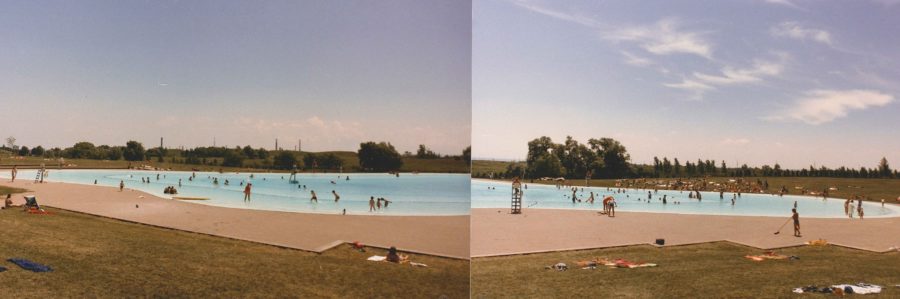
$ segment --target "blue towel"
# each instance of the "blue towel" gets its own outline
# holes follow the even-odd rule
[[[3,272],[7,270],[5,267],[0,266],[0,272]]]
[[[29,260],[16,258],[12,258],[7,260],[12,263],[17,265],[23,269],[35,272],[50,272],[54,270],[48,266],[42,265]]]

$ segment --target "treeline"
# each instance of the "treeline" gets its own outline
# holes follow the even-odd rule
[[[774,166],[766,165],[759,167],[750,167],[744,164],[736,168],[729,168],[725,161],[720,161],[718,167],[715,160],[699,160],[693,163],[689,161],[682,166],[679,160],[675,157],[671,162],[666,156],[661,160],[655,156],[653,165],[640,165],[634,166],[642,168],[643,177],[676,177],[711,176],[746,177],[766,176],[771,177],[826,177],[849,178],[900,178],[900,173],[896,170],[892,170],[887,160],[884,156],[874,168],[861,167],[857,168],[839,167],[834,169],[823,166],[818,167],[812,166],[801,169],[784,169],[776,162]]]
[[[739,167],[729,167],[725,161],[708,160],[686,161],[682,164],[682,160],[655,157],[652,165],[630,163],[630,158],[624,145],[610,138],[589,139],[586,144],[580,143],[569,135],[563,143],[554,143],[551,138],[544,136],[528,142],[528,154],[525,162],[517,162],[509,163],[504,171],[491,173],[479,172],[473,173],[474,177],[512,178],[516,177],[532,179],[546,177],[554,178],[563,177],[569,179],[600,178],[655,178],[678,177],[751,177],[767,176],[784,177],[830,177],[853,178],[900,178],[900,173],[896,170],[892,170],[886,158],[882,158],[875,168],[853,168],[841,167],[832,169],[824,166],[799,169],[783,169],[777,162],[773,166],[765,165],[758,167],[750,167],[744,164]]]
[[[115,161],[120,160],[136,162],[147,162],[151,161],[180,164],[231,167],[245,167],[261,169],[296,170],[314,169],[321,170],[334,170],[343,169],[348,159],[358,158],[358,169],[347,169],[379,172],[399,170],[403,165],[403,158],[389,142],[362,142],[354,158],[352,154],[341,155],[334,153],[316,153],[278,150],[270,151],[263,148],[255,149],[249,146],[229,148],[225,147],[197,147],[189,149],[170,149],[158,147],[147,149],[140,142],[130,141],[123,146],[95,145],[89,142],[79,142],[68,148],[53,148],[48,150],[39,145],[33,148],[15,145],[15,138],[9,137],[5,145],[0,146],[0,151],[5,151],[12,155],[52,158],[105,160]],[[440,156],[421,144],[419,150],[423,154],[414,156],[425,159],[451,158],[470,160],[471,147],[466,148],[460,156]]]
[[[594,178],[617,178],[630,176],[629,156],[625,147],[619,142],[611,138],[589,139],[587,144],[582,144],[569,136],[564,143],[554,143],[550,137],[544,136],[528,142],[528,153],[525,165],[518,163],[511,163],[505,172],[497,175],[501,177],[524,177],[531,178],[550,177],[583,178],[587,176]],[[490,176],[490,174],[479,173],[475,176]]]

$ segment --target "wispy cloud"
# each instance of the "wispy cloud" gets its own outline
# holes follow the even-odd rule
[[[783,64],[764,61],[756,61],[753,67],[740,69],[728,66],[724,67],[721,71],[721,75],[712,75],[696,72],[693,75],[699,80],[710,84],[721,85],[725,85],[743,83],[750,83],[762,81],[764,76],[778,76],[784,69]]]
[[[830,32],[820,29],[808,28],[803,26],[796,22],[783,22],[778,25],[771,28],[770,32],[773,36],[780,37],[787,37],[802,40],[810,40],[829,45],[832,45],[833,41]]]
[[[625,63],[630,65],[637,66],[643,66],[641,67],[648,66],[654,64],[653,61],[645,57],[639,56],[631,53],[627,51],[621,51],[621,52],[625,58]]]
[[[801,8],[790,0],[766,0],[764,1],[768,3],[782,5],[794,8]]]
[[[689,77],[684,77],[680,83],[664,83],[663,86],[689,91],[692,95],[692,99],[698,100],[702,99],[706,91],[714,90],[719,86],[754,83],[763,81],[764,77],[768,77],[777,76],[781,74],[784,68],[784,60],[787,57],[782,55],[782,62],[775,62],[760,60],[756,60],[753,66],[748,68],[737,68],[730,66],[726,66],[721,69],[721,73],[713,75],[699,72],[695,72]]]
[[[642,48],[648,52],[658,55],[681,54],[690,54],[700,56],[708,59],[712,59],[712,44],[703,37],[703,33],[682,30],[680,22],[676,19],[672,18],[667,18],[659,21],[652,25],[646,26],[640,26],[624,27],[614,31],[604,36],[607,39],[615,41],[624,41],[637,43]]]
[[[873,90],[857,90],[813,90],[805,92],[803,97],[799,98],[792,105],[782,112],[774,114],[766,118],[767,120],[778,121],[800,121],[812,125],[817,125],[827,123],[839,118],[845,118],[852,110],[861,110],[888,105],[894,101],[894,97],[892,95]]]
[[[715,89],[713,87],[695,80],[685,78],[682,82],[678,83],[663,83],[664,86],[672,88],[679,89],[689,92],[692,96],[691,97],[692,100],[701,100],[703,96],[704,92]]]
[[[601,23],[590,17],[575,13],[564,12],[550,8],[526,1],[516,0],[510,0],[511,3],[531,11],[537,13],[565,21],[571,22],[590,27],[599,28],[603,26]]]

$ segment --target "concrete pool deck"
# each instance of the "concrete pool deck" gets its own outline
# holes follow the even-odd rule
[[[369,246],[384,247],[396,246],[400,251],[412,252],[461,259],[469,259],[469,216],[383,216],[315,214],[242,209],[211,206],[161,198],[143,192],[127,189],[119,193],[118,188],[53,182],[38,184],[26,178],[13,183],[4,178],[0,185],[31,190],[22,194],[32,194],[36,196],[39,204],[72,211],[162,227],[316,252],[321,252],[341,243],[357,241]],[[24,200],[20,194],[12,197],[16,205],[24,204]]]
[[[900,217],[858,220],[852,219],[803,218],[801,210],[801,230],[803,237],[799,238],[793,236],[793,227],[789,222],[778,235],[773,234],[788,219],[789,213],[782,217],[731,216],[628,212],[617,212],[617,217],[600,216],[596,211],[553,209],[523,209],[522,215],[510,215],[509,209],[491,208],[471,209],[471,252],[472,258],[520,254],[613,247],[652,243],[658,238],[665,238],[665,245],[680,245],[720,241],[727,241],[764,249],[771,249],[802,245],[808,240],[825,239],[831,244],[877,252],[887,252],[891,247],[900,246]]]

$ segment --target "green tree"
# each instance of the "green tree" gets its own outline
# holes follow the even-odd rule
[[[878,172],[881,177],[891,177],[892,171],[885,157],[883,157],[880,161],[878,167]]]
[[[611,138],[602,138],[600,139],[590,139],[588,142],[590,148],[596,152],[599,159],[603,161],[603,168],[600,174],[600,177],[605,178],[623,178],[627,176],[629,172],[629,163],[630,157],[624,145],[617,141]]]
[[[126,161],[144,161],[145,155],[145,150],[143,146],[140,142],[134,141],[128,141],[124,150],[122,154]]]
[[[392,144],[384,142],[377,143],[369,141],[369,142],[361,143],[358,152],[359,165],[363,170],[381,172],[399,170],[402,166],[403,162],[401,157]]]
[[[257,151],[248,145],[244,147],[243,147],[242,151],[244,156],[249,159],[256,159],[257,157]]]
[[[324,154],[318,155],[317,159],[320,168],[325,169],[340,169],[343,165],[343,160],[334,153],[326,153]]]
[[[45,152],[45,149],[41,146],[40,145],[31,149],[31,152],[30,152],[32,156],[43,156]]]
[[[557,156],[548,154],[545,154],[544,156],[536,158],[535,161],[529,164],[529,173],[534,177],[559,177],[564,174],[565,170],[561,162]]]
[[[317,154],[313,153],[306,153],[303,157],[303,163],[308,167],[317,169],[321,167],[318,162],[319,158]]]
[[[67,155],[69,158],[80,159],[94,159],[98,156],[97,154],[98,152],[94,144],[87,142],[77,142],[72,148],[66,149]]]
[[[294,153],[286,151],[280,151],[274,158],[273,166],[277,169],[286,170],[290,170],[295,167],[299,167],[297,158]]]
[[[20,156],[28,156],[30,152],[29,148],[25,146],[21,146],[19,149],[18,154]]]
[[[471,162],[471,146],[467,146],[462,152],[462,158],[467,162]]]
[[[242,167],[245,158],[240,150],[227,150],[224,154],[223,159],[222,166],[231,167]]]
[[[440,155],[434,152],[423,144],[420,144],[416,153],[416,157],[418,158],[425,159],[432,159],[439,158]]]

